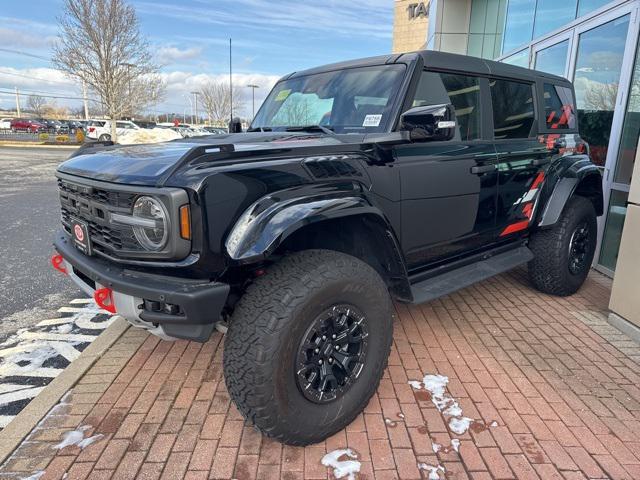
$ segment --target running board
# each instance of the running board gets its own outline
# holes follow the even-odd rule
[[[526,263],[533,259],[534,255],[527,247],[523,246],[462,267],[422,281],[411,286],[414,304],[424,303],[448,294]]]

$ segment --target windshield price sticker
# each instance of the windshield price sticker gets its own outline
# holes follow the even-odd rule
[[[363,127],[378,127],[380,124],[382,118],[382,114],[369,114],[364,117]]]
[[[276,101],[280,102],[285,100],[289,95],[291,91],[291,89],[286,89],[280,91],[275,98],[275,102]]]

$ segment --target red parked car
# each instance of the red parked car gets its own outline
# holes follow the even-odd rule
[[[24,131],[34,133],[41,131],[46,130],[46,126],[39,122],[27,119],[12,119],[10,126],[11,131]]]

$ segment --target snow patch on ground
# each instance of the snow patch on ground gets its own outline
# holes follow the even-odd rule
[[[31,371],[42,367],[45,362],[50,359],[58,356],[60,353],[50,346],[39,342],[36,342],[29,346],[29,348],[21,352],[5,357],[5,362],[16,364],[23,371]]]
[[[25,477],[21,480],[37,480],[45,474],[45,471],[38,471],[28,477]]]
[[[431,395],[431,401],[441,413],[449,418],[449,427],[452,432],[461,435],[467,431],[473,419],[463,416],[462,409],[456,400],[446,394],[446,388],[449,381],[448,377],[443,375],[431,375],[429,374],[424,376],[423,381],[411,381],[407,382],[416,390],[426,389]]]
[[[442,445],[437,443],[432,443],[432,449],[435,454],[439,453],[442,448]]]
[[[451,445],[454,451],[459,452],[460,446],[460,440],[458,439],[452,439],[451,441]]]
[[[357,459],[356,453],[350,449],[339,449],[328,453],[322,458],[321,463],[326,467],[333,468],[333,474],[336,479],[346,478],[349,480],[354,480],[356,473],[360,472],[361,464]],[[350,460],[339,460],[344,457],[350,458]]]
[[[493,420],[495,421],[491,422],[490,427],[497,427],[498,425],[497,421]]]
[[[56,333],[65,334],[70,333],[73,327],[70,323],[62,325],[61,325],[55,328]]]
[[[426,463],[418,463],[418,469],[422,471],[428,472],[428,480],[439,480],[444,477],[445,472],[445,468],[441,465],[433,466]],[[443,477],[440,476],[440,471],[443,475]]]
[[[87,447],[104,436],[101,434],[97,434],[90,437],[84,438],[84,432],[92,427],[85,425],[79,427],[75,430],[67,432],[63,435],[63,440],[58,444],[52,447],[59,450],[72,445],[76,445],[82,449]]]

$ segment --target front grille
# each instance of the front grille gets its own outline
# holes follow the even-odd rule
[[[71,235],[71,224],[74,219],[85,221],[88,226],[89,234],[95,253],[111,256],[125,256],[129,253],[143,252],[144,250],[136,240],[131,226],[109,223],[109,212],[115,213],[130,214],[136,194],[68,182],[58,178],[58,183],[61,206],[61,218],[64,229]]]

